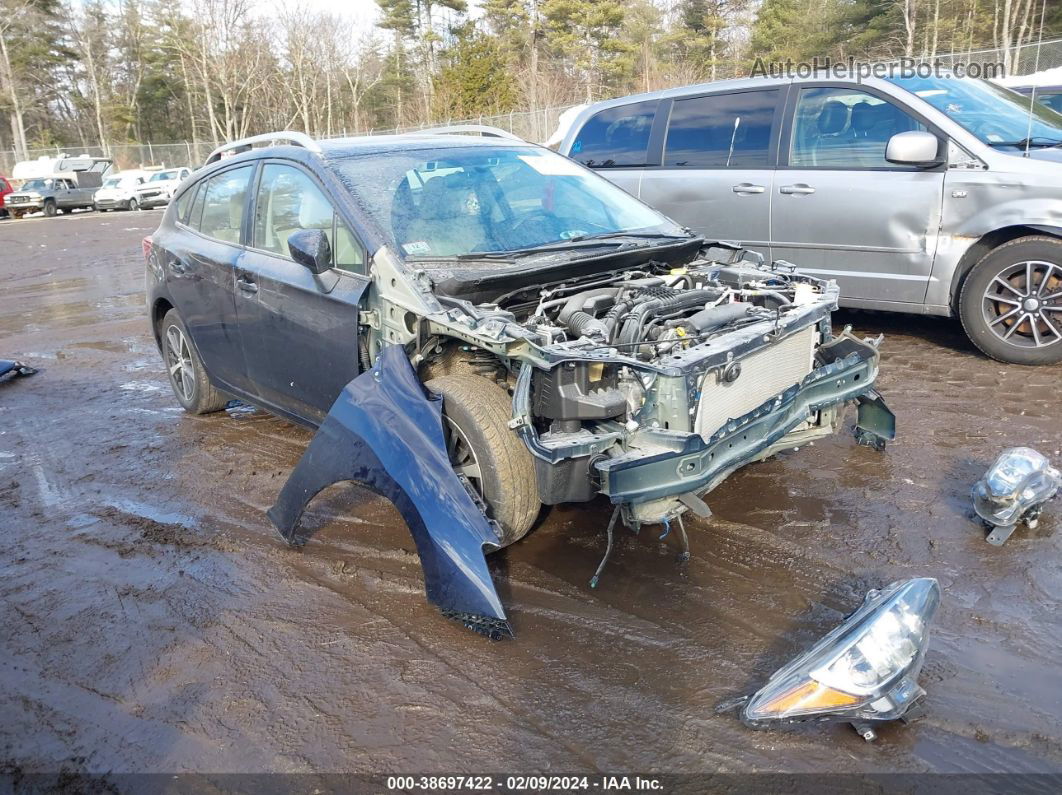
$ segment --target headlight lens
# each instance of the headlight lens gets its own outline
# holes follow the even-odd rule
[[[990,525],[1005,526],[1016,524],[1028,510],[1050,499],[1057,491],[1062,481],[1062,476],[1042,454],[1030,448],[1020,447],[1006,450],[996,460],[988,471],[974,487],[973,492],[975,512]]]
[[[820,717],[833,717],[846,720],[890,720],[899,717],[925,693],[916,682],[928,642],[928,625],[939,603],[939,588],[935,579],[921,578],[893,584],[882,591],[872,591],[857,611],[811,649],[775,673],[764,687],[749,700],[743,711],[743,719],[753,724],[771,720],[789,721]]]

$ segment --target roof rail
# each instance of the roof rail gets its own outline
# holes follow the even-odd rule
[[[285,141],[304,148],[316,154],[321,154],[322,150],[317,142],[311,137],[303,132],[293,131],[278,131],[253,136],[224,144],[213,150],[206,160],[205,166],[218,160],[227,152],[238,153],[249,150],[257,143],[264,143],[272,145],[278,142]]]
[[[508,131],[493,126],[474,124],[463,124],[415,130],[408,133],[413,135],[422,134],[478,134],[485,137],[498,137],[512,140],[523,141],[523,139]]]

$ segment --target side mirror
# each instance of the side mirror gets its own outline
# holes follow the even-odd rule
[[[331,268],[332,257],[331,248],[326,233],[319,229],[302,229],[291,234],[288,238],[288,250],[293,260],[307,268],[315,274],[319,274]]]
[[[885,157],[888,162],[903,165],[910,165],[926,167],[936,166],[943,162],[938,153],[940,146],[939,139],[931,133],[923,131],[910,131],[895,134],[888,140]]]

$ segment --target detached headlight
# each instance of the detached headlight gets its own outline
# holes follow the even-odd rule
[[[858,724],[893,720],[902,716],[926,693],[917,683],[929,637],[928,626],[939,604],[939,586],[934,578],[920,578],[893,584],[881,591],[871,591],[862,604],[846,621],[823,638],[810,650],[776,672],[765,686],[746,703],[742,715],[744,722],[755,726],[771,721],[794,722],[805,720],[850,720],[867,740],[874,738],[873,730]]]
[[[1062,474],[1051,466],[1045,456],[1030,448],[1020,447],[1006,450],[999,456],[985,475],[973,486],[974,510],[993,529],[986,539],[997,546],[1007,541],[1017,523],[1024,521],[1029,527],[1035,527],[1045,502],[1053,497],[1062,483]]]

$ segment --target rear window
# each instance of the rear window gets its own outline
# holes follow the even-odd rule
[[[779,90],[772,89],[681,99],[674,102],[670,116],[665,146],[664,166],[707,168],[746,168],[767,167],[769,163],[769,150]]]
[[[592,117],[582,128],[571,145],[570,157],[585,165],[600,168],[646,166],[649,140],[659,100],[652,100],[604,110]]]
[[[200,189],[201,199],[197,198],[195,206],[198,210],[201,206],[201,216],[197,217],[200,234],[225,242],[235,244],[239,243],[247,188],[254,166],[249,165],[223,172],[212,177]]]

